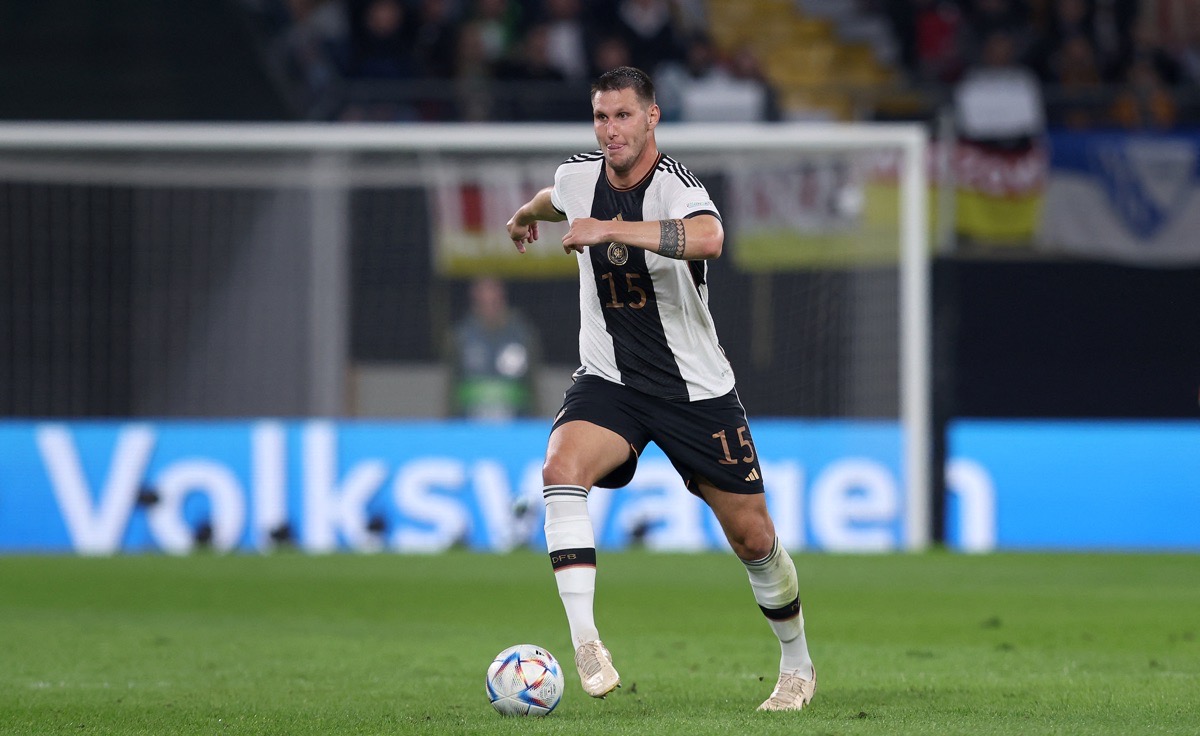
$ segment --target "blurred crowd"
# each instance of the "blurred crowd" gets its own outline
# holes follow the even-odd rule
[[[903,64],[917,84],[960,84],[973,69],[1006,67],[1029,72],[1050,98],[1054,124],[1076,129],[1109,126],[1170,128],[1176,123],[1178,112],[1175,90],[1194,90],[1200,83],[1200,4],[1194,0],[913,0],[876,3],[888,15],[902,48]]]
[[[719,55],[705,32],[707,25],[704,0],[620,0],[612,3],[589,0],[243,0],[258,20],[290,76],[302,81],[310,108],[348,82],[408,90],[407,98],[423,101],[411,106],[363,105],[335,111],[338,117],[486,120],[496,112],[487,92],[498,82],[522,83],[530,92],[525,99],[505,101],[510,106],[539,105],[538,85],[586,84],[602,71],[625,64],[661,72],[664,78],[700,78],[723,76],[763,85],[761,70],[748,50],[728,60]],[[555,118],[555,107],[544,105],[535,118]],[[586,107],[561,114],[562,119],[577,120]],[[766,105],[761,118],[773,114]]]
[[[681,119],[690,87],[726,83],[730,99],[747,90],[755,96],[751,119],[776,119],[781,116],[775,90],[753,48],[719,48],[710,37],[706,0],[244,0],[285,72],[299,83],[307,116],[324,118],[437,120],[520,119],[577,120],[587,109],[544,104],[540,90],[567,89],[617,65],[632,64],[652,72],[660,88],[665,119]],[[907,85],[933,89],[952,89],[980,69],[1014,68],[1030,76],[1051,102],[1053,123],[1073,127],[1171,127],[1179,120],[1178,91],[1200,87],[1200,3],[1195,0],[843,0],[884,23],[900,51],[892,62]],[[361,95],[346,104],[346,88],[381,90],[375,102]],[[795,0],[799,10],[814,0]],[[515,100],[510,90],[529,90]]]

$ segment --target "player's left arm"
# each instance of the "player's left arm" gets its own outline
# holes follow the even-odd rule
[[[701,260],[717,258],[723,252],[724,230],[720,219],[712,214],[702,213],[691,217],[648,221],[599,220],[592,218],[578,218],[572,222],[562,242],[565,248],[582,252],[584,247],[615,242],[643,249],[661,256],[683,260]]]

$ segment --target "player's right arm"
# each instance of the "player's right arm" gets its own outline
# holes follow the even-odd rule
[[[552,200],[553,187],[546,187],[538,192],[531,200],[520,207],[507,224],[507,228],[510,238],[520,253],[525,253],[525,244],[535,242],[538,237],[537,222],[542,221],[560,222],[566,219],[565,215],[554,206]]]

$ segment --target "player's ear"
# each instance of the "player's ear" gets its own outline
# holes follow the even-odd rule
[[[661,111],[659,107],[656,103],[652,103],[647,112],[649,123],[648,128],[653,129],[659,121],[661,117]]]

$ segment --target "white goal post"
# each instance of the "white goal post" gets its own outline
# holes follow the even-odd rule
[[[371,124],[316,124],[0,123],[0,174],[24,171],[24,154],[51,153],[57,165],[70,167],[74,153],[223,154],[312,154],[307,176],[313,189],[335,189],[358,175],[342,155],[373,153],[439,154],[536,153],[562,156],[596,147],[588,124],[455,124],[441,125]],[[931,542],[932,449],[930,255],[926,130],[919,124],[873,124],[784,123],[780,124],[670,124],[658,128],[660,148],[688,163],[691,156],[761,154],[784,150],[815,151],[889,150],[898,152],[899,304],[899,412],[904,438],[905,549],[922,550]],[[347,315],[336,306],[345,302],[346,232],[338,201],[316,199],[309,220],[314,240],[312,279],[324,279],[312,292],[315,319],[309,327],[312,346],[308,352],[312,397],[337,396],[343,392]],[[315,397],[309,407],[316,414],[336,414],[344,408]],[[182,170],[156,173],[165,183],[194,174]],[[260,172],[265,179],[294,176],[295,172]]]

